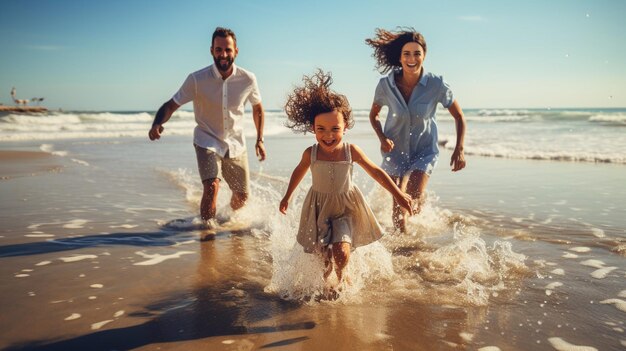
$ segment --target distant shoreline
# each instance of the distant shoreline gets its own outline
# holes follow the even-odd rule
[[[34,106],[10,106],[0,105],[0,112],[46,112],[49,110],[48,109],[44,107]]]

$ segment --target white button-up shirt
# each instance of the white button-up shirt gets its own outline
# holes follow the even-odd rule
[[[233,73],[224,80],[215,65],[209,66],[190,74],[176,94],[172,98],[178,105],[182,105],[193,100],[194,114],[197,125],[194,130],[194,143],[199,146],[214,151],[223,158],[228,151],[229,157],[237,157],[243,154],[246,149],[243,131],[244,105],[249,101],[252,106],[259,104],[261,99],[255,75],[233,64]]]

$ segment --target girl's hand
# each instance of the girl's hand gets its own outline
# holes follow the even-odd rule
[[[410,195],[406,193],[402,192],[401,191],[400,196],[396,196],[396,202],[403,208],[408,211],[410,215],[413,215],[417,213],[413,207],[413,201]]]
[[[391,140],[387,138],[386,138],[382,141],[381,142],[381,150],[386,153],[390,152],[393,150],[394,146],[394,142]]]
[[[289,201],[285,198],[283,198],[280,203],[279,210],[281,213],[286,214],[286,212],[288,208]]]
[[[466,162],[464,157],[464,153],[462,149],[455,148],[451,158],[450,166],[453,166],[452,171],[455,172],[465,168]]]

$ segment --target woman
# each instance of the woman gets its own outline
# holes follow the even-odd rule
[[[385,77],[381,78],[376,88],[374,100],[370,113],[370,122],[380,141],[383,158],[382,167],[400,187],[404,191],[411,195],[417,205],[416,213],[420,211],[426,186],[438,158],[438,135],[436,119],[436,107],[439,102],[447,109],[455,120],[457,138],[450,164],[455,172],[465,168],[463,145],[466,125],[462,110],[449,87],[442,78],[424,70],[423,65],[427,50],[425,38],[413,29],[401,29],[395,32],[378,28],[374,38],[366,39],[366,43],[374,49],[373,57],[377,60],[377,67],[381,73],[391,72]],[[393,226],[402,233],[406,232],[406,213],[394,200],[393,209]],[[388,113],[383,131],[379,117],[379,113],[383,106],[388,106]]]

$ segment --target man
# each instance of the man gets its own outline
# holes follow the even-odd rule
[[[163,125],[180,106],[188,102],[193,101],[195,119],[197,124],[194,130],[194,145],[196,152],[199,171],[203,186],[203,193],[200,207],[201,217],[208,227],[215,227],[216,203],[220,182],[219,171],[233,193],[229,204],[234,211],[244,206],[249,194],[249,169],[243,129],[244,107],[247,100],[251,103],[253,110],[253,117],[257,133],[255,149],[258,158],[262,162],[266,156],[263,140],[264,112],[255,75],[235,65],[234,61],[238,53],[235,33],[229,29],[217,27],[212,36],[211,54],[214,60],[214,64],[190,74],[173,98],[163,104],[157,112],[149,136],[150,140],[159,139],[164,129]]]

